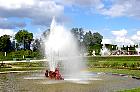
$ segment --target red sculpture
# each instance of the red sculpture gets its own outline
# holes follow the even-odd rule
[[[46,70],[45,75],[45,76],[50,78],[51,79],[60,80],[64,80],[64,77],[63,79],[58,68],[56,68],[54,72],[52,71],[50,71]]]

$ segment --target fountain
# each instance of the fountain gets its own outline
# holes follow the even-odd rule
[[[54,16],[50,27],[50,33],[48,37],[44,39],[45,47],[45,52],[49,66],[49,71],[52,71],[54,74],[57,68],[60,73],[64,78],[65,79],[75,79],[79,80],[81,77],[83,73],[81,73],[81,71],[86,69],[86,66],[83,61],[82,57],[80,57],[80,55],[77,44],[76,40],[74,38],[70,32],[66,30],[63,26],[56,23],[55,18]],[[59,66],[60,62],[63,67],[59,67],[60,65]],[[60,69],[61,68],[63,69]]]
[[[103,44],[103,46],[101,50],[101,56],[109,56],[111,54],[109,50],[106,48],[105,44]]]
[[[77,42],[75,42],[74,38],[70,32],[66,30],[63,26],[59,25],[55,22],[55,18],[53,18],[50,29],[50,33],[48,37],[44,39],[45,47],[45,51],[47,59],[46,66],[47,64],[49,65],[48,70],[47,69],[44,77],[44,70],[42,74],[42,70],[36,71],[31,71],[15,73],[8,73],[0,74],[0,92],[8,92],[10,91],[15,92],[19,91],[20,92],[24,91],[29,92],[109,92],[123,90],[121,89],[135,88],[140,86],[140,81],[137,80],[130,77],[126,75],[122,75],[107,73],[101,73],[85,72],[86,68],[85,61],[80,55],[77,44]],[[107,48],[103,47],[103,51],[101,52],[108,52]],[[95,52],[93,52],[94,56]],[[48,77],[50,78],[45,78]]]

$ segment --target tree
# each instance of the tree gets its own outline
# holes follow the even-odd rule
[[[35,39],[33,45],[33,51],[39,51],[41,48],[41,44],[39,39]]]
[[[101,36],[98,32],[92,34],[92,32],[90,30],[88,33],[87,31],[85,35],[84,36],[83,41],[86,46],[91,46],[97,44],[101,44],[103,38],[102,34]]]
[[[91,31],[88,32],[87,31],[83,38],[83,42],[86,47],[88,46],[92,46],[93,44],[93,37]]]
[[[101,47],[101,43],[103,38],[103,36],[98,33],[99,32],[93,33],[90,31],[88,33],[87,31],[83,38],[83,42],[88,51],[89,55],[91,55],[94,49],[96,52],[96,53],[100,54],[99,53],[102,46]]]
[[[72,28],[71,32],[77,41],[81,43],[83,40],[84,32],[82,28]]]
[[[74,36],[76,40],[79,40],[78,36],[79,36],[78,28],[72,28],[71,31],[72,35]]]
[[[33,41],[33,33],[29,33],[28,31],[23,29],[24,30],[20,30],[16,33],[15,38],[19,44],[23,45],[24,50],[28,49],[29,50],[30,50],[30,46],[32,41]]]
[[[73,28],[72,27],[71,32],[75,39],[78,43],[79,47],[79,49],[81,52],[82,53],[83,53],[85,49],[84,48],[83,42],[84,32],[82,28]]]
[[[83,41],[84,33],[83,28],[79,28],[79,37],[80,41]]]
[[[12,46],[11,42],[10,37],[9,35],[4,35],[0,37],[0,42],[1,40],[0,45],[0,51],[4,52],[8,52],[14,49]]]
[[[93,38],[94,44],[101,44],[103,38],[102,34],[101,36],[98,32],[94,33],[93,34]]]

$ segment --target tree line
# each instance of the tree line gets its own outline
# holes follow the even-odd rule
[[[32,33],[27,30],[23,29],[21,30],[20,30],[16,33],[14,37],[13,37],[9,35],[4,35],[0,37],[0,56],[4,56],[4,52],[10,53],[9,54],[10,56],[8,57],[14,58],[12,57],[22,58],[24,54],[25,56],[26,57],[32,57],[30,58],[38,57],[42,57],[40,58],[44,57],[42,53],[40,52],[41,50],[43,51],[41,47],[42,42],[42,38],[34,39],[32,38],[34,38],[33,33]],[[71,31],[72,35],[74,36],[78,43],[80,51],[82,52],[80,53],[84,53],[87,49],[89,55],[91,55],[93,50],[97,50],[96,51],[98,55],[102,46],[101,44],[103,37],[102,35],[97,32],[93,33],[92,32],[92,31],[85,32],[82,28],[72,28]],[[45,31],[42,34],[42,35],[44,38],[49,35],[50,30],[49,29]]]
[[[93,50],[94,50],[96,55],[99,55],[100,53],[100,49],[102,48],[102,44],[101,44],[103,37],[100,33],[96,32],[92,33],[92,31],[88,30],[90,31],[86,32],[81,28],[72,28],[71,32],[76,39],[79,45],[81,53],[82,52],[83,53],[87,52],[88,55],[92,55]]]
[[[0,39],[0,60],[2,59],[6,60],[10,60],[14,58],[18,58],[22,59],[29,58],[42,58],[42,56],[40,52],[40,49],[41,45],[39,39],[33,39],[33,33],[32,33],[27,30],[22,29],[24,30],[19,30],[15,35],[14,37],[10,36],[11,35],[6,35],[6,34],[1,36]],[[6,58],[5,56],[4,52],[5,53],[6,51]]]

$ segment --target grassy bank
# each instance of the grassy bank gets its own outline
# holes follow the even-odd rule
[[[37,70],[41,70],[45,68],[41,67],[27,67],[29,68],[25,67],[20,67],[22,68],[0,68],[0,72],[11,71],[26,71]]]
[[[87,64],[90,71],[95,72],[101,72],[110,73],[125,74],[132,76],[135,76],[140,77],[140,56],[120,56],[118,57],[114,56],[111,56],[107,57],[88,57],[88,61]],[[140,92],[140,88],[134,88],[136,89],[132,89],[120,91],[118,92]]]
[[[44,66],[45,62],[41,61],[39,62],[21,62],[13,63],[9,63],[9,65],[17,67],[44,67],[45,65]]]
[[[26,71],[35,70],[39,70],[44,69],[44,62],[18,62],[16,63],[9,63],[3,64],[0,68],[0,72],[11,71]]]
[[[140,56],[94,56],[92,57],[88,57],[88,61],[94,62],[103,61],[140,61]]]
[[[90,68],[110,68],[123,69],[137,70],[140,70],[140,61],[105,61],[91,62],[91,61],[87,63]]]
[[[139,59],[140,57],[138,56],[131,56],[133,57],[123,56],[119,57],[113,56],[114,57],[110,56],[112,57],[88,57],[88,61],[87,64],[90,71],[97,72],[102,72],[117,73],[126,74],[134,76],[140,77],[140,71],[139,73],[140,69],[140,59]],[[96,59],[96,60],[93,59],[97,58]],[[127,59],[129,58],[130,60]]]
[[[112,56],[110,57],[88,57],[87,60],[88,70],[94,72],[102,72],[109,73],[126,74],[131,76],[135,76],[140,77],[140,57],[138,56],[134,56],[130,57],[126,56],[122,56],[116,57],[117,56]],[[20,62],[15,63],[8,63],[3,65],[5,66],[0,67],[0,72],[9,71],[24,71],[37,70],[41,70],[45,68],[47,66],[44,66],[44,62]],[[136,89],[120,91],[121,92],[139,92],[140,90],[140,88],[136,88]]]
[[[139,70],[135,70],[123,69],[119,69],[105,68],[89,68],[90,71],[94,72],[98,72],[111,73],[123,74],[127,74],[128,75],[140,77],[140,73]]]
[[[120,91],[117,92],[140,92],[140,88],[134,88],[136,89],[132,89]]]

